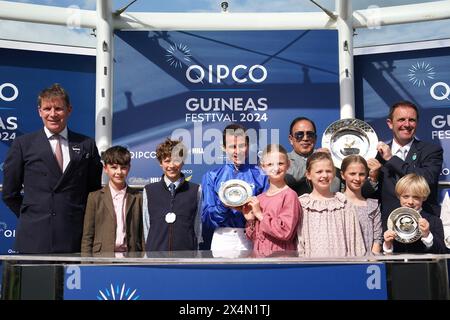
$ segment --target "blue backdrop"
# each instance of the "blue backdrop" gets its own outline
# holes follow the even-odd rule
[[[234,120],[259,131],[262,143],[272,142],[271,135],[287,147],[288,126],[292,118],[299,116],[309,116],[317,122],[319,133],[339,117],[339,100],[337,42],[337,33],[333,31],[285,31],[241,32],[121,32],[116,33],[113,135],[113,141],[130,147],[134,157],[129,184],[142,185],[160,178],[160,168],[154,156],[155,146],[178,129],[184,129],[185,142],[190,144],[193,162],[203,163],[206,145],[221,143],[214,140],[214,134]],[[397,100],[406,99],[416,102],[421,109],[418,136],[422,139],[441,144],[444,148],[444,166],[440,181],[450,181],[449,167],[450,139],[449,99],[450,91],[450,48],[442,48],[355,56],[356,116],[372,123],[382,141],[392,137],[385,122],[389,106]],[[69,122],[70,128],[94,137],[95,117],[95,57],[88,56],[8,49],[0,49],[0,170],[7,151],[14,137],[41,128],[43,124],[37,113],[36,96],[41,89],[55,82],[60,83],[69,91],[74,109]],[[16,222],[15,216],[1,203],[0,208],[0,254],[11,252]],[[198,182],[205,171],[211,169],[211,165],[187,164],[184,172]],[[213,154],[213,160],[220,160],[222,153]],[[253,152],[265,145],[252,145]]]
[[[317,123],[318,131],[322,132],[332,122],[339,118],[339,92],[337,38],[337,31],[266,31],[206,32],[144,32],[128,31],[116,33],[115,44],[113,143],[125,145],[131,149],[134,157],[128,183],[132,185],[144,185],[158,180],[162,174],[154,152],[157,145],[167,137],[181,137],[191,152],[183,172],[195,182],[200,182],[203,174],[215,164],[224,162],[220,147],[222,129],[233,121],[254,129],[259,138],[251,144],[251,160],[256,161],[255,153],[269,143],[280,143],[291,149],[287,139],[291,120],[299,116],[312,117]]]
[[[42,128],[43,124],[37,110],[37,96],[40,91],[54,83],[59,83],[69,92],[73,109],[69,122],[69,127],[73,130],[94,137],[95,129],[95,56],[76,55],[0,48],[0,134],[1,138],[0,149],[0,169],[2,169],[6,154],[14,138],[20,135]],[[0,206],[0,254],[12,253],[17,218],[1,201]],[[3,181],[3,172],[0,176],[0,185]]]
[[[420,116],[417,134],[419,139],[442,145],[444,152],[444,162],[442,172],[440,176],[440,181],[450,182],[450,104],[449,100],[450,94],[450,47],[436,49],[428,49],[355,56],[355,85],[357,117],[366,120],[372,124],[380,139],[386,141],[392,138],[392,132],[388,127],[386,123],[389,107],[396,102],[402,100],[409,100],[418,105]]]

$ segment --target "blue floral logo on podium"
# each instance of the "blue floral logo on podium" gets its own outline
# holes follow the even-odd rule
[[[137,293],[137,289],[135,289],[127,288],[125,283],[122,284],[122,286],[118,285],[114,285],[111,283],[109,288],[106,288],[102,290],[99,290],[97,297],[97,300],[138,300],[141,296]]]

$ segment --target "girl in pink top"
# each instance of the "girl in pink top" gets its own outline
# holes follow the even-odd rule
[[[268,176],[270,184],[269,189],[256,197],[252,197],[247,204],[243,206],[243,213],[247,221],[246,228],[246,235],[253,243],[253,251],[258,256],[267,256],[275,252],[291,250],[297,250],[297,237],[296,233],[299,220],[301,216],[301,207],[296,192],[289,188],[286,184],[284,178],[289,166],[289,161],[286,150],[281,146],[276,144],[272,144],[267,146],[262,155],[261,160],[261,167]]]

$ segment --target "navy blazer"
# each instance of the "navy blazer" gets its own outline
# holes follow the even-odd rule
[[[13,142],[9,150],[4,163],[3,199],[6,204],[18,217],[15,246],[18,253],[71,253],[80,251],[84,214],[88,193],[101,188],[102,165],[94,139],[68,130],[68,141],[70,157],[70,161],[63,174],[59,168],[48,139],[45,134],[44,129],[17,137]],[[23,186],[23,195],[21,192]]]
[[[383,230],[387,230],[387,220],[390,213],[395,209],[401,206],[400,202],[395,193],[395,186],[398,180],[407,174],[412,173],[423,176],[429,184],[431,193],[428,198],[423,204],[423,209],[428,212],[439,217],[440,213],[440,206],[438,200],[438,181],[443,161],[443,150],[441,146],[414,139],[405,161],[393,155],[389,161],[385,161],[378,152],[376,159],[383,165],[380,171],[377,188],[373,188],[368,181],[363,185],[362,192],[363,196],[367,198],[379,198],[381,205],[381,213]]]

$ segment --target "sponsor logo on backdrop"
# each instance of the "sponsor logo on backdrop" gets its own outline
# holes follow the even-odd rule
[[[430,90],[430,94],[432,98],[438,101],[445,100],[450,100],[449,98],[450,92],[450,87],[447,83],[443,82],[436,82],[431,86]]]
[[[1,117],[0,115],[0,141],[5,141],[14,140],[16,137],[16,133],[15,131],[18,127],[17,122],[17,117],[13,116],[5,117]]]
[[[2,83],[4,84],[0,84],[0,101],[9,102],[16,100],[19,94],[19,92],[18,87],[11,83]]]
[[[6,238],[15,238],[15,229],[8,229],[7,223],[0,221],[0,235]]]
[[[449,176],[450,174],[450,168],[448,168],[444,167],[441,172],[441,175],[444,176]]]
[[[156,159],[156,151],[150,151],[136,150],[132,151],[130,150],[132,160],[133,159]]]
[[[207,72],[201,65],[192,65],[187,68],[186,75],[187,80],[192,83],[204,83],[204,80],[211,84],[217,83],[218,84],[223,82],[223,81],[231,78],[234,82],[241,83],[253,82],[254,83],[262,83],[267,77],[267,69],[261,65],[256,65],[248,66],[240,64],[232,67],[231,69],[226,65],[222,65],[209,65]],[[245,74],[245,76],[241,75]]]
[[[434,67],[424,61],[420,61],[422,62],[417,62],[410,67],[408,76],[409,80],[414,86],[421,87],[421,86],[425,87],[430,80],[434,79],[435,75]]]
[[[13,230],[9,229],[7,224],[5,222],[1,221],[0,222],[0,239],[3,237],[8,239],[13,238],[15,238],[15,229]],[[13,254],[17,252],[9,247],[6,251],[6,248],[2,248],[4,249],[0,250],[0,254],[4,253]]]
[[[190,63],[192,55],[190,54],[190,50],[187,45],[186,45],[179,43],[180,44],[176,44],[170,45],[170,46],[166,51],[166,60],[169,64],[175,68],[182,68],[182,66],[186,63]]]
[[[264,96],[261,86],[269,75],[269,70],[264,66],[257,63],[248,65],[237,63],[232,65],[220,64],[212,64],[200,65],[195,58],[195,54],[186,43],[174,43],[166,51],[166,62],[174,68],[186,68],[185,77],[188,82],[196,86],[190,90],[190,96],[185,99],[185,121],[194,124],[194,130],[177,129],[172,132],[171,139],[181,139],[186,146],[191,152],[185,160],[185,164],[223,164],[226,160],[221,149],[221,143],[216,143],[222,140],[222,131],[216,128],[208,128],[203,131],[202,124],[217,122],[226,123],[239,122],[244,124],[264,122],[269,121],[268,113],[270,104],[268,98]],[[279,143],[279,129],[249,129],[250,145],[264,146],[270,143]],[[250,155],[250,163],[257,163],[257,157]]]
[[[143,186],[147,184],[157,182],[161,180],[161,177],[151,177],[147,178],[137,177],[129,177],[128,180],[128,184],[138,186]]]
[[[191,154],[203,154],[204,152],[203,148],[201,147],[197,147],[199,148],[191,148]]]
[[[418,61],[412,65],[408,70],[409,71],[408,76],[409,80],[414,86],[426,88],[430,85],[429,92],[432,99],[439,101],[449,100],[450,92],[450,87],[446,82],[440,81],[435,82],[436,74],[434,66],[424,61]],[[450,139],[450,114],[439,114],[432,117],[431,122],[432,127],[439,130],[431,130],[431,138],[434,140],[439,140]],[[445,174],[443,170],[441,174]]]
[[[103,289],[98,290],[97,300],[139,300],[140,296],[137,290],[126,286],[125,282],[121,285],[111,283],[110,286]]]
[[[181,172],[185,175],[185,179],[186,181],[190,181],[192,179],[193,175],[193,170],[191,169],[182,169]]]
[[[0,109],[7,110],[14,110],[14,106],[9,104],[16,100],[19,95],[19,90],[15,84],[11,83],[2,83],[0,86]],[[5,141],[14,140],[16,136],[16,132],[15,131],[18,127],[18,118],[15,116],[6,116],[2,115],[4,116],[0,116],[0,141]]]
[[[433,128],[440,129],[438,130],[433,130],[431,131],[431,135],[433,140],[436,139],[441,140],[446,139],[450,139],[450,114],[439,114],[432,117],[431,122]]]
[[[220,64],[203,66],[198,64],[192,64],[195,60],[188,44],[176,43],[169,46],[165,54],[166,62],[175,69],[186,67],[185,78],[190,84],[200,84],[205,86],[196,88],[191,90],[191,96],[185,101],[185,122],[264,122],[268,121],[269,100],[261,95],[262,89],[258,88],[256,84],[261,84],[268,78],[268,71],[265,66],[258,64],[249,65],[241,64],[230,65]],[[250,93],[253,97],[246,97]]]

